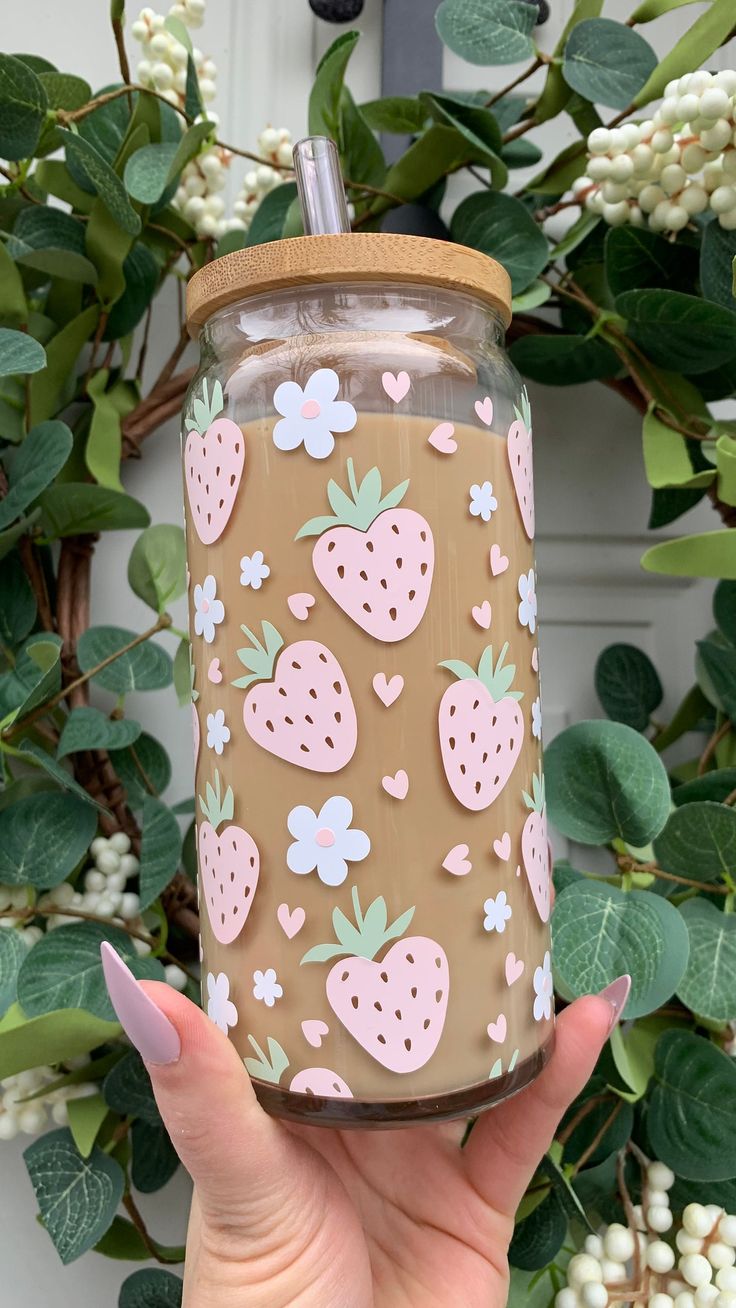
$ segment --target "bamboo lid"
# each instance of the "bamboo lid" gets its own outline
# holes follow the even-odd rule
[[[192,277],[187,288],[187,328],[193,338],[212,314],[241,299],[291,286],[304,286],[338,282],[414,283],[433,285],[474,295],[495,310],[507,327],[511,319],[511,280],[503,266],[476,250],[453,243],[405,234],[355,233],[291,238],[245,248],[209,262]]]

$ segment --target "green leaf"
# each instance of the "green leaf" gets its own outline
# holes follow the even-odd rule
[[[15,224],[10,244],[14,258],[23,265],[56,277],[94,284],[97,279],[96,269],[86,256],[85,229],[78,219],[58,208],[49,206],[29,206],[21,211]]]
[[[113,946],[138,978],[164,980],[163,966],[153,957],[140,958],[133,948],[131,938],[117,927],[85,921],[62,926],[46,934],[31,948],[21,966],[18,981],[18,999],[29,1018],[49,1013],[59,1008],[80,1008],[108,1022],[115,1017],[105,984],[100,955],[100,945],[105,939]]]
[[[112,1259],[117,1259],[127,1261],[148,1261],[151,1257],[150,1252],[144,1243],[140,1234],[129,1220],[116,1216],[108,1230],[94,1246],[94,1251]]]
[[[171,763],[164,747],[154,738],[144,732],[134,746],[125,750],[111,751],[111,758],[116,771],[126,790],[129,804],[135,809],[141,808],[149,791],[147,781],[158,796],[166,790],[171,780]]]
[[[246,243],[249,246],[282,239],[287,212],[297,195],[296,184],[286,183],[276,187],[265,195],[254,214],[252,223],[247,234]]]
[[[98,1241],[111,1224],[125,1187],[124,1174],[119,1164],[95,1146],[88,1160],[82,1157],[75,1146],[70,1130],[63,1128],[43,1135],[26,1149],[23,1155],[39,1206],[41,1219],[56,1248],[62,1262],[65,1266],[78,1258]]]
[[[684,803],[671,813],[665,826],[654,842],[655,857],[660,866],[667,871],[698,881],[709,882],[736,873],[736,812],[719,802],[700,801]]]
[[[39,73],[39,80],[45,92],[48,106],[53,109],[62,109],[68,111],[73,111],[85,105],[92,97],[91,87],[84,79],[78,76],[49,70]]]
[[[489,168],[494,186],[501,189],[507,181],[507,169],[500,157],[502,146],[501,131],[491,110],[482,106],[470,104],[460,98],[445,94],[422,92],[420,98],[435,121],[453,127],[464,137],[472,151],[475,161]]]
[[[64,161],[44,159],[39,162],[34,170],[34,177],[43,190],[61,200],[79,213],[88,214],[93,205],[95,197],[81,188],[71,175]]]
[[[699,1017],[716,1022],[731,1021],[736,1017],[736,917],[729,913],[722,912],[706,899],[699,897],[684,902],[679,909],[686,925],[690,943],[688,965],[677,990],[678,998]]]
[[[646,846],[664,827],[670,808],[670,790],[665,768],[655,750],[640,734],[624,724],[604,721],[587,721],[568,727],[555,738],[545,752],[545,783],[550,820],[565,835],[584,844],[604,844],[618,837],[636,848]]]
[[[655,1055],[655,1084],[650,1096],[647,1118],[647,1130],[653,1155],[671,1167],[679,1177],[695,1180],[729,1180],[736,1171],[736,1064],[707,1040],[688,1031],[669,1030],[659,1038]]]
[[[37,372],[46,366],[46,354],[42,345],[27,333],[0,326],[0,377],[5,376],[25,375]]]
[[[147,795],[143,805],[142,837],[140,860],[140,887],[141,909],[147,909],[166,886],[177,871],[181,855],[182,838],[178,822],[169,808],[158,799]]]
[[[550,284],[539,280],[530,284],[528,288],[518,296],[512,298],[512,313],[525,312],[544,304],[551,298],[552,290]]]
[[[171,602],[186,592],[186,553],[184,533],[181,527],[168,524],[157,524],[148,528],[138,537],[130,556],[128,566],[128,581],[135,594],[157,613],[163,614]]]
[[[132,1273],[123,1284],[118,1302],[118,1308],[181,1308],[183,1288],[183,1282],[167,1270],[155,1268],[146,1268]]]
[[[630,291],[616,296],[615,309],[628,320],[629,331],[634,342],[647,353],[652,362],[664,368],[684,371],[688,376],[707,371],[730,360],[736,351],[736,314],[721,306],[681,292],[654,289]]]
[[[716,463],[718,478],[718,497],[725,504],[732,505],[736,504],[736,440],[725,433],[718,438],[716,445]]]
[[[364,119],[372,130],[380,132],[414,135],[421,131],[427,119],[427,109],[417,96],[389,96],[361,104],[360,109]]]
[[[632,14],[629,21],[636,24],[646,23],[678,8],[696,3],[698,0],[644,0]]]
[[[0,682],[0,715],[13,713],[15,719],[23,715],[58,691],[61,681],[60,659],[61,639],[53,633],[40,632],[29,637],[18,656],[14,667]]]
[[[577,23],[571,31],[565,47],[562,70],[565,81],[587,101],[626,110],[658,64],[657,57],[648,42],[630,27],[607,18],[594,17]]]
[[[659,676],[647,654],[632,645],[622,643],[608,646],[598,658],[595,669],[595,688],[602,705],[609,718],[624,723],[638,731],[643,731],[649,724],[651,715],[662,703],[663,691]]]
[[[0,641],[8,646],[13,647],[21,642],[29,633],[35,622],[37,608],[34,593],[17,552],[10,552],[0,565]]]
[[[625,972],[632,976],[632,986],[625,1010],[625,1018],[636,1018],[656,1010],[674,994],[687,964],[688,937],[681,915],[665,898],[649,892],[636,890],[625,893],[616,887],[584,879],[568,885],[557,898],[552,919],[553,962],[556,975],[567,993],[573,996],[596,993]]]
[[[42,422],[31,430],[17,451],[11,468],[8,493],[0,503],[0,528],[4,528],[22,513],[53,480],[67,461],[73,445],[72,434],[66,424],[58,420]]]
[[[673,802],[679,807],[683,805],[690,805],[697,801],[709,800],[721,804],[736,787],[736,768],[726,767],[710,772],[674,787],[673,792]]]
[[[733,312],[736,308],[733,292],[733,263],[736,256],[736,232],[725,230],[715,219],[706,225],[703,232],[700,251],[700,276],[702,292],[708,299],[725,307]]]
[[[41,500],[46,533],[50,539],[106,531],[146,527],[150,521],[148,510],[138,501],[127,494],[94,484],[69,482],[56,484],[43,493]]]
[[[124,695],[132,691],[161,689],[171,684],[173,673],[171,658],[166,651],[149,639],[119,656],[111,664],[95,674],[93,679],[105,689],[119,695]],[[124,628],[110,626],[90,627],[82,633],[77,646],[77,658],[82,671],[86,673],[135,639],[136,633]]]
[[[441,39],[448,48],[470,63],[485,65],[500,65],[514,63],[533,58],[535,50],[531,34],[538,17],[534,7],[521,0],[443,0],[436,12],[435,22]]]
[[[348,88],[344,85],[340,105],[340,133],[342,144],[341,160],[344,174],[354,183],[361,183],[374,187],[382,187],[386,172],[386,161],[380,143],[365,121]],[[370,203],[371,197],[356,189],[351,192],[358,213]]]
[[[579,141],[563,148],[553,161],[533,177],[527,188],[531,192],[536,195],[559,196],[571,188],[574,181],[584,173],[587,161],[586,154]]]
[[[205,121],[190,126],[177,141],[167,141],[145,145],[134,152],[127,160],[124,171],[124,185],[133,199],[147,205],[156,204],[170,185],[176,180],[187,163],[199,153],[205,140],[212,135],[214,127],[211,122]]]
[[[140,724],[130,719],[111,719],[97,708],[81,706],[72,710],[64,725],[57,750],[57,758],[60,759],[80,750],[88,750],[124,748],[136,741],[142,732]]]
[[[91,1153],[101,1126],[108,1113],[108,1107],[100,1093],[67,1100],[69,1128],[75,1145],[82,1158],[87,1159]]]
[[[53,1064],[85,1054],[104,1043],[116,1039],[122,1032],[117,1022],[103,1021],[82,1010],[70,1008],[55,1011],[30,1019],[26,1018],[19,1005],[15,1003],[6,1014],[0,1027],[0,1079],[42,1065]]]
[[[713,0],[708,9],[699,16],[668,53],[659,61],[647,81],[637,94],[634,101],[636,106],[640,107],[663,95],[667,83],[704,64],[717,49],[726,41],[734,26],[733,0]]]
[[[99,307],[92,305],[65,325],[46,345],[46,368],[32,378],[30,385],[30,408],[33,425],[54,418],[73,397],[76,387],[76,364],[82,349],[94,332],[98,321]]]
[[[722,581],[716,586],[713,598],[713,612],[718,628],[730,643],[736,645],[736,584],[731,581]],[[2,572],[0,572],[0,580],[2,577]]]
[[[453,128],[435,124],[422,134],[400,157],[388,170],[384,184],[385,190],[399,197],[406,203],[420,198],[448,173],[454,171],[472,158],[473,150],[461,133]],[[378,195],[371,205],[370,212],[374,215],[382,214],[392,207],[390,200]]]
[[[696,249],[681,242],[674,244],[647,228],[628,225],[609,229],[605,241],[605,265],[608,284],[614,296],[633,290],[655,288],[694,292],[698,275],[698,257]]]
[[[160,270],[158,262],[148,247],[141,242],[135,242],[122,262],[122,276],[125,282],[125,290],[112,306],[103,336],[105,340],[117,340],[133,331],[145,314],[159,285]]]
[[[658,1036],[667,1025],[667,1019],[658,1019],[654,1018],[650,1025],[643,1021],[633,1024],[624,1032],[619,1023],[614,1027],[609,1038],[611,1052],[618,1074],[629,1089],[630,1093],[638,1099],[642,1098],[646,1092],[654,1070],[654,1053]]]
[[[308,114],[308,127],[310,135],[325,135],[335,140],[339,140],[339,106],[347,65],[359,38],[359,32],[350,31],[340,35],[331,45],[319,63],[309,99]]]
[[[718,643],[714,640],[696,641],[696,647],[716,695],[725,712],[736,723],[736,649]],[[707,696],[709,691],[704,687]]]
[[[129,235],[137,236],[141,229],[141,220],[130,203],[123,183],[103,156],[85,137],[65,129],[59,129],[65,146],[67,159],[75,162],[80,168],[118,226]]]
[[[654,488],[689,486],[699,487],[707,485],[714,479],[714,469],[704,470],[696,473],[690,456],[688,439],[665,423],[651,410],[644,415],[642,430],[644,463],[648,482]]]
[[[525,376],[539,383],[554,386],[566,386],[612,376],[621,371],[622,364],[612,347],[598,337],[591,338],[576,334],[543,335],[529,334],[513,342],[509,350],[512,363]]]
[[[46,94],[40,80],[28,65],[17,58],[6,54],[0,54],[0,156],[11,161],[23,160],[33,155],[38,142],[47,106]]]
[[[124,493],[120,479],[121,438],[121,414],[106,389],[110,370],[102,367],[87,382],[87,391],[92,401],[93,409],[90,428],[85,450],[85,462],[89,471],[99,484],[120,493]]]
[[[201,97],[195,63],[190,53],[187,59],[187,68],[185,94],[185,112],[190,119],[195,119],[204,113],[204,107]]]
[[[576,1163],[585,1152],[587,1165],[596,1165],[624,1146],[630,1137],[633,1125],[633,1111],[628,1103],[621,1106],[613,1122],[606,1128],[606,1124],[616,1104],[603,1076],[594,1074],[566,1112],[559,1125],[563,1129],[572,1124],[580,1109],[591,1100],[606,1096],[600,1103],[592,1105],[587,1113],[572,1130],[564,1146],[564,1164]],[[614,1030],[620,1031],[619,1025]]]
[[[569,35],[578,22],[599,16],[603,0],[577,0],[569,16],[555,47],[552,58],[547,67],[547,74],[543,90],[535,106],[534,117],[536,122],[541,123],[555,117],[565,108],[571,97],[571,91],[564,79],[562,71],[562,57]]]
[[[21,964],[29,949],[23,940],[21,932],[10,928],[0,930],[0,1018],[4,1017],[9,1007],[17,1001],[17,979]]]
[[[665,489],[653,491],[649,519],[647,524],[648,530],[654,530],[669,524],[685,514],[704,498],[705,492],[701,487],[694,489]]]
[[[648,571],[673,575],[736,579],[736,543],[729,528],[666,541],[649,549],[642,557],[641,566]]]
[[[553,1191],[525,1218],[516,1225],[508,1252],[509,1262],[515,1268],[529,1271],[545,1267],[553,1261],[564,1241],[567,1232],[568,1220],[557,1193]]]
[[[23,739],[19,745],[20,753],[25,756],[26,761],[40,768],[59,785],[99,812],[109,816],[109,811],[89,794],[84,788],[77,783],[71,773],[65,769],[36,743],[29,739]],[[43,779],[34,778],[38,783]]]
[[[3,323],[13,326],[19,326],[26,323],[28,318],[28,309],[22,280],[18,269],[5,244],[0,241],[0,313]]]
[[[81,861],[97,831],[97,815],[93,809],[73,795],[60,792],[29,795],[0,813],[0,882],[16,885],[29,884],[39,888],[48,888],[58,885]]]
[[[510,195],[485,191],[470,196],[459,205],[452,218],[451,233],[454,241],[477,249],[502,263],[511,277],[513,294],[518,294],[533,281],[546,265],[549,252],[548,242],[524,204]]]
[[[139,1054],[132,1049],[109,1071],[103,1084],[103,1094],[108,1107],[122,1116],[137,1117],[152,1125],[160,1125],[161,1117],[154,1097],[149,1074]]]
[[[132,1152],[131,1175],[133,1184],[140,1193],[153,1193],[165,1186],[179,1168],[179,1159],[164,1124],[152,1125],[145,1121],[139,1119],[133,1122],[131,1133]]]

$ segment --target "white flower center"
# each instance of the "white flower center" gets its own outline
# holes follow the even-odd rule
[[[316,844],[321,848],[331,848],[335,843],[335,832],[331,829],[326,827],[318,830],[315,837]]]
[[[300,409],[300,416],[305,419],[315,419],[320,415],[321,409],[319,402],[315,399],[309,399],[304,402]]]

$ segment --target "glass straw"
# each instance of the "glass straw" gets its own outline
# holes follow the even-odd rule
[[[337,147],[332,139],[322,136],[305,137],[295,145],[293,155],[295,173],[305,235],[337,234],[351,232],[350,224]]]

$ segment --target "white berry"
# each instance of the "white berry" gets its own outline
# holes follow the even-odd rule
[[[657,1292],[650,1297],[648,1303],[649,1308],[673,1308],[673,1299],[668,1293]]]
[[[715,1241],[707,1248],[707,1256],[712,1266],[716,1269],[724,1269],[732,1266],[736,1261],[736,1252],[734,1248],[721,1241]]]
[[[688,1284],[696,1288],[707,1284],[711,1281],[712,1269],[707,1259],[701,1254],[687,1254],[680,1259],[679,1267],[683,1277]]]
[[[579,1308],[580,1301],[576,1292],[573,1288],[566,1286],[557,1293],[554,1302],[555,1308]],[[2,1119],[0,1119],[1,1126]]]
[[[597,1259],[587,1254],[576,1254],[571,1259],[567,1269],[568,1283],[577,1289],[588,1282],[602,1281],[602,1272],[600,1264]]]
[[[688,1234],[703,1238],[709,1234],[712,1228],[712,1220],[704,1206],[698,1203],[690,1203],[685,1208],[682,1215],[682,1226]]]
[[[649,1244],[646,1257],[647,1264],[652,1271],[661,1274],[668,1273],[675,1265],[675,1254],[671,1247],[663,1241],[655,1240]]]
[[[582,1288],[580,1292],[580,1300],[584,1308],[607,1308],[608,1302],[608,1292],[603,1284],[599,1282],[588,1282]]]
[[[654,1206],[649,1208],[646,1215],[648,1224],[651,1230],[661,1234],[669,1230],[673,1223],[673,1219],[671,1211],[668,1207],[660,1206]]]
[[[634,1255],[635,1241],[634,1234],[626,1227],[618,1223],[613,1223],[608,1227],[603,1240],[603,1246],[606,1257],[616,1262],[626,1262]]]

